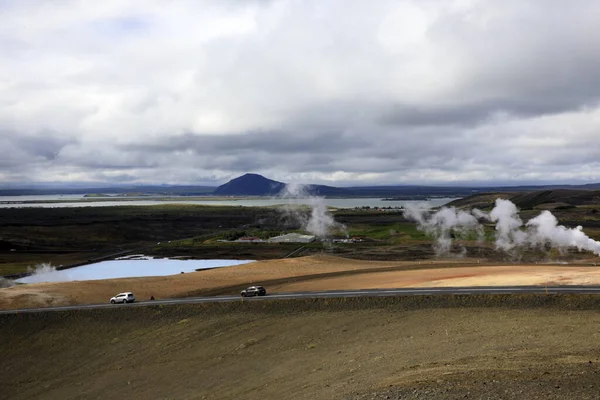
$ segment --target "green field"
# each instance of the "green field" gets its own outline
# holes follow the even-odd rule
[[[332,232],[333,237],[353,237],[362,239],[356,243],[343,243],[319,242],[304,246],[296,244],[242,243],[226,243],[218,240],[232,240],[244,236],[256,236],[264,239],[284,233],[302,231],[299,222],[277,207],[243,207],[170,204],[171,205],[63,208],[24,208],[0,209],[0,276],[22,272],[37,264],[47,262],[57,265],[66,265],[129,252],[136,252],[158,256],[179,256],[197,258],[264,259],[283,258],[302,247],[294,256],[324,253],[359,259],[386,260],[415,260],[435,257],[432,237],[404,218],[400,211],[357,210],[341,209],[332,211],[335,220],[346,227]],[[570,205],[543,202],[521,212],[521,216],[525,221],[546,209],[551,209],[561,223],[569,227],[581,225],[590,237],[600,240],[600,206],[592,204]],[[474,255],[493,260],[506,260],[507,255],[493,250],[494,226],[486,224],[484,241],[479,241],[476,235],[455,237],[454,251],[458,253],[464,248]],[[460,200],[467,206],[475,204],[490,208],[495,195],[489,195],[470,200]],[[584,253],[553,254],[549,256],[561,259],[584,256]],[[526,251],[523,259],[536,259],[541,253]],[[297,213],[309,213],[309,208],[299,207]],[[531,205],[531,198],[524,199]]]

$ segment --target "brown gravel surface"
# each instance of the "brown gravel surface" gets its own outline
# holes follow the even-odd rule
[[[443,308],[406,309],[399,303],[370,309],[366,300],[361,300],[362,306],[345,310],[339,306],[327,312],[325,300],[321,309],[310,311],[293,310],[298,302],[282,303],[245,303],[248,305],[150,307],[0,316],[0,398],[21,399],[127,398],[132,399],[351,399],[537,399],[597,399],[600,392],[600,315],[597,311],[536,308]]]
[[[410,263],[396,262],[371,262],[324,256],[313,256],[291,259],[262,261],[231,267],[160,277],[129,278],[88,281],[48,283],[22,285],[0,290],[0,309],[54,305],[101,303],[106,302],[118,292],[133,291],[139,299],[179,297],[195,294],[204,294],[211,290],[274,280],[322,274],[395,267],[400,268],[410,268]]]
[[[466,399],[464,398],[497,400],[508,399],[582,399],[597,400],[600,395],[600,368],[592,362],[588,361],[573,365],[550,365],[543,367],[526,368],[526,371],[505,371],[501,370],[479,371],[472,371],[461,374],[449,374],[434,380],[426,380],[403,387],[394,387],[382,390],[348,396],[346,400],[382,400],[386,399],[401,400]]]
[[[435,268],[394,271],[367,271],[346,276],[324,277],[298,282],[292,282],[273,286],[272,290],[284,291],[319,290],[338,289],[342,290],[384,288],[413,287],[483,286],[524,285],[600,285],[600,267],[592,267],[564,265],[517,265],[475,266],[463,267],[451,265],[444,268]]]
[[[253,284],[264,284],[270,292],[308,291],[345,289],[446,286],[519,285],[588,284],[600,284],[600,267],[575,265],[483,265],[472,259],[456,259],[418,262],[381,262],[356,260],[321,255],[289,259],[261,261],[239,266],[161,277],[134,278],[21,285],[6,289],[0,289],[0,309],[8,309],[59,305],[103,303],[118,292],[133,291],[138,299],[183,297],[200,295],[235,294],[244,287]]]

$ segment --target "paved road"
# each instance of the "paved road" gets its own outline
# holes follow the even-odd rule
[[[270,294],[264,297],[245,298],[243,299],[239,296],[225,296],[197,297],[148,301],[140,301],[130,304],[97,304],[51,307],[10,310],[0,311],[0,314],[32,313],[38,312],[109,308],[126,307],[140,307],[152,305],[167,305],[243,301],[265,301],[289,299],[326,298],[361,297],[381,297],[427,295],[470,294],[522,294],[526,293],[535,294],[600,294],[600,286],[554,286],[550,287],[532,286],[496,286],[494,287],[448,287],[426,288],[378,289],[373,289],[338,291],[304,292]]]

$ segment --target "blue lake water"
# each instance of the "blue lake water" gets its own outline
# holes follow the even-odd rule
[[[80,197],[70,198],[59,198],[59,196],[0,196],[0,208],[27,208],[32,207],[53,208],[76,207],[99,207],[122,206],[144,206],[168,204],[187,204],[200,205],[260,207],[282,205],[311,205],[315,199],[305,198],[295,198],[291,199],[275,198],[216,200],[205,199],[199,200],[187,200],[183,197],[175,200],[149,200],[145,199],[125,200],[109,200],[105,201],[85,200],[79,195],[73,195]],[[436,198],[420,201],[409,200],[385,201],[378,197],[376,198],[326,198],[322,199],[326,206],[338,208],[373,207],[399,207],[410,204],[431,207],[441,206],[457,198]],[[83,201],[71,201],[52,203],[18,203],[22,201],[33,201],[74,200],[78,198]]]
[[[95,280],[119,278],[157,276],[163,276],[194,272],[199,269],[206,269],[228,267],[250,263],[253,260],[189,260],[144,258],[146,259],[120,259],[96,263],[59,271],[47,265],[38,267],[33,275],[16,280],[17,283],[63,282],[68,281]]]

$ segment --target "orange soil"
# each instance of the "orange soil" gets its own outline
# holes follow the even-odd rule
[[[293,259],[261,261],[238,266],[162,277],[133,278],[20,285],[0,290],[0,309],[9,309],[57,305],[103,303],[118,292],[133,291],[138,299],[181,297],[190,292],[243,285],[258,284],[270,281],[291,278],[289,282],[280,281],[266,287],[271,292],[311,290],[377,288],[444,286],[525,285],[576,284],[600,284],[600,267],[529,265],[505,266],[478,266],[474,260],[457,260],[412,262],[378,262],[346,259],[328,256],[311,256]],[[319,278],[314,275],[337,273],[337,276],[325,275]],[[475,263],[470,267],[464,267],[470,263]],[[382,267],[389,270],[381,272]]]
[[[271,291],[297,291],[304,290],[313,291],[333,289],[345,290],[360,289],[413,287],[483,286],[526,285],[538,285],[542,286],[559,285],[600,285],[600,267],[529,265],[519,265],[517,266],[497,266],[442,268],[400,271],[363,273],[350,276],[317,279],[302,282],[290,283],[273,286]]]

